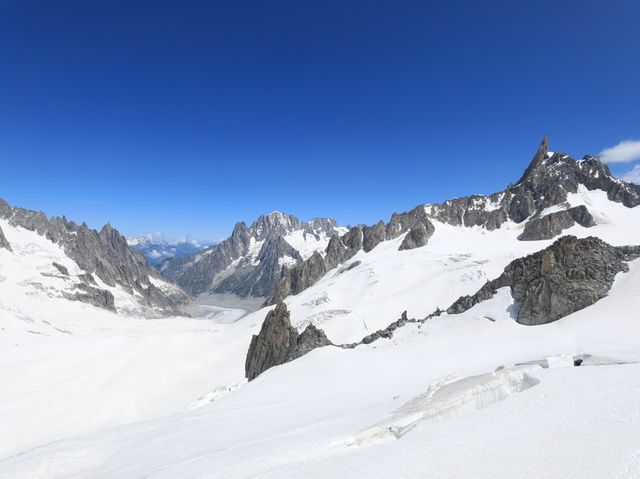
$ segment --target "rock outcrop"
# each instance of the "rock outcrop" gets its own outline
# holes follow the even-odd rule
[[[48,219],[44,213],[10,206],[0,199],[0,217],[8,221],[10,225],[27,229],[45,237],[54,243],[59,244],[67,256],[89,275],[94,275],[108,286],[121,288],[129,294],[142,298],[143,307],[149,308],[149,314],[158,315],[182,314],[182,307],[190,303],[190,298],[177,287],[173,286],[165,291],[154,285],[152,278],[160,278],[160,275],[148,266],[143,256],[130,249],[125,238],[108,223],[99,232],[90,228],[85,224],[79,225],[62,217],[55,217]],[[111,310],[115,310],[113,295],[107,290],[88,285],[81,285],[76,293],[67,293],[71,298]]]
[[[3,248],[9,250],[7,251],[12,251],[11,245],[10,244],[6,238],[2,229],[1,227],[0,230],[0,248]]]
[[[279,302],[273,310],[268,313],[263,323],[259,334],[252,337],[245,363],[245,374],[250,382],[263,372],[270,368],[293,360],[305,354],[314,349],[332,344],[323,332],[311,324],[300,334],[290,321],[290,314],[284,302]]]
[[[76,285],[77,292],[73,293],[65,293],[64,296],[66,299],[78,301],[93,305],[94,306],[114,312],[117,312],[115,304],[115,300],[113,294],[109,291],[92,286],[86,283],[80,283]]]
[[[537,325],[550,323],[593,304],[607,295],[617,273],[628,271],[627,261],[634,259],[640,254],[640,247],[614,247],[595,237],[579,239],[573,236],[566,236],[559,239],[547,248],[534,254],[515,260],[508,265],[500,277],[485,284],[475,295],[461,297],[446,311],[450,314],[457,314],[467,310],[476,304],[492,297],[499,288],[509,286],[516,305],[516,320],[523,325]]]
[[[539,217],[534,217],[526,223],[523,232],[518,239],[525,241],[551,239],[560,234],[566,229],[578,224],[584,227],[591,227],[596,225],[595,221],[587,209],[583,204],[566,210],[555,212]]]

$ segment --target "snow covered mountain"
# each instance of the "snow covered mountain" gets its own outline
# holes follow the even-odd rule
[[[130,250],[124,237],[107,223],[99,232],[91,229],[85,224],[79,225],[64,218],[55,217],[48,219],[43,213],[10,206],[0,199],[0,247],[3,251],[0,266],[3,293],[9,296],[1,303],[9,310],[16,310],[15,302],[22,298],[30,298],[29,305],[41,299],[46,303],[49,298],[78,301],[100,308],[124,314],[151,316],[176,314],[189,304],[190,300],[180,288],[164,279],[147,265],[142,257]]]
[[[197,254],[206,248],[210,247],[215,243],[182,238],[167,240],[161,233],[153,233],[126,239],[131,248],[140,253],[146,258],[148,264],[153,267],[162,261],[168,258],[189,256]]]
[[[229,293],[242,297],[254,296],[259,297],[265,296],[287,273],[295,265],[310,257],[313,253],[326,247],[331,236],[344,233],[346,228],[338,227],[334,219],[316,218],[308,222],[302,222],[294,216],[278,212],[273,212],[259,217],[250,227],[243,222],[237,223],[230,237],[216,245],[192,256],[170,258],[158,264],[157,269],[165,276],[175,281],[192,295],[223,293]]]
[[[640,190],[614,177],[595,156],[578,160],[548,150],[545,140],[521,179],[501,192],[424,205],[373,226],[359,226],[327,236],[325,248],[296,249],[304,260],[290,270],[268,298],[273,304],[247,315],[209,310],[200,317],[147,321],[40,294],[32,308],[30,291],[0,288],[0,373],[12,387],[0,389],[0,478],[138,477],[309,478],[495,478],[640,477],[640,401]],[[22,242],[15,234],[27,231],[2,222],[0,260],[7,261]],[[243,237],[252,228],[236,228],[223,251],[244,251]],[[23,262],[40,256],[26,254],[36,247],[21,246]]]
[[[435,223],[468,227],[481,226],[490,232],[510,223],[524,226],[517,240],[525,241],[549,239],[576,225],[588,228],[598,224],[589,210],[589,192],[598,191],[605,195],[608,200],[631,208],[640,204],[640,187],[614,177],[607,166],[600,162],[597,157],[586,156],[578,162],[565,154],[548,151],[548,141],[545,137],[526,171],[515,185],[509,185],[505,190],[489,195],[476,195],[449,200],[441,204],[429,204],[421,205],[406,213],[394,214],[388,224],[381,222],[373,226],[360,225],[351,229],[341,237],[333,237],[324,252],[313,255],[306,261],[292,269],[287,276],[269,295],[266,304],[274,304],[280,298],[299,293],[316,282],[330,270],[350,259],[360,251],[369,252],[379,244],[406,234],[398,249],[405,250],[426,245],[436,228]]]

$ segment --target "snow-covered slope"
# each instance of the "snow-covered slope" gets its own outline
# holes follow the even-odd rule
[[[607,298],[550,324],[525,327],[514,320],[515,303],[507,287],[461,314],[443,314],[423,323],[409,323],[395,331],[393,337],[347,349],[324,346],[288,363],[270,368],[249,383],[245,379],[245,358],[252,335],[257,334],[270,307],[245,315],[210,307],[195,319],[173,318],[149,321],[116,315],[75,302],[44,297],[32,306],[28,290],[1,290],[0,374],[11,387],[0,389],[0,478],[99,478],[394,477],[640,478],[640,401],[640,261],[629,261],[629,272],[618,273]],[[579,184],[551,206],[541,203],[520,223],[504,215],[499,225],[465,225],[431,217],[435,227],[425,246],[401,249],[410,230],[365,249],[325,272],[311,286],[285,299],[293,325],[301,331],[312,322],[336,343],[352,343],[397,319],[403,310],[416,319],[448,306],[460,296],[474,293],[489,279],[497,277],[512,260],[548,247],[554,240],[520,241],[528,220],[585,204],[596,225],[564,227],[562,234],[599,237],[613,245],[640,244],[640,208],[623,204],[611,178],[605,189]],[[506,211],[505,199],[485,197],[482,210]],[[544,154],[535,168],[557,156]],[[550,179],[534,168],[529,173]],[[12,253],[0,249],[0,260]]]
[[[640,471],[636,452],[640,445],[640,434],[633,419],[640,414],[637,392],[640,366],[633,364],[572,367],[574,355],[589,353],[627,362],[640,360],[640,337],[637,333],[640,263],[635,261],[628,274],[620,276],[609,296],[592,307],[552,324],[531,328],[514,323],[507,312],[511,301],[507,290],[460,316],[444,316],[421,326],[408,325],[395,338],[351,351],[325,347],[291,363],[271,369],[252,382],[235,387],[242,374],[235,355],[215,354],[213,361],[205,357],[212,374],[203,383],[233,391],[225,395],[211,391],[213,402],[201,401],[195,410],[184,397],[180,413],[87,435],[88,424],[74,429],[70,420],[63,425],[70,439],[55,442],[0,461],[0,477],[225,477],[425,477],[532,477],[635,477]],[[10,437],[21,439],[21,447],[5,448],[5,453],[27,449],[46,438],[65,437],[50,430],[56,418],[47,415],[54,405],[25,401],[24,387],[21,396],[2,402],[12,407]],[[499,367],[548,357],[556,369],[526,368],[527,379],[516,368],[506,376],[490,374]],[[144,409],[150,403],[133,399],[141,388],[115,374],[111,388],[123,387],[123,394]],[[253,318],[248,317],[220,329],[219,345],[253,324]],[[41,410],[38,429],[32,432],[18,426],[20,415],[28,413],[30,417]],[[409,428],[400,435],[384,434],[384,423]],[[88,397],[90,408],[102,403],[102,397]],[[174,398],[160,387],[156,392],[167,401]],[[528,385],[518,385],[518,374]],[[70,374],[82,384],[82,377]]]

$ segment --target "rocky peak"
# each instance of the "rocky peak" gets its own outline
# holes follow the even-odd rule
[[[273,287],[295,265],[311,254],[315,247],[322,247],[331,235],[344,232],[344,228],[338,227],[335,220],[327,218],[316,218],[308,222],[303,222],[294,216],[275,211],[261,216],[248,227],[243,221],[235,225],[232,235],[221,243],[190,257],[168,259],[157,265],[158,270],[168,277],[175,280],[187,291],[195,295],[206,293],[231,293],[242,297],[251,296],[265,296]],[[302,252],[295,249],[305,247]]]
[[[529,165],[520,179],[516,184],[519,184],[526,180],[533,172],[535,170],[540,167],[548,155],[548,138],[545,134],[537,151]]]
[[[280,301],[273,310],[268,313],[263,323],[259,334],[253,336],[247,354],[245,364],[245,374],[250,382],[267,369],[293,360],[305,354],[313,349],[332,344],[323,332],[311,324],[300,334],[290,321],[290,314],[284,302]]]
[[[261,215],[250,227],[251,234],[258,240],[263,240],[270,235],[286,235],[293,231],[301,228],[301,222],[295,216],[275,211],[265,215]]]

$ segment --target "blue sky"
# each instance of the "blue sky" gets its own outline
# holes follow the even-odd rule
[[[13,204],[67,216],[97,228],[108,221],[128,235],[154,231],[212,239],[227,236],[236,220],[250,221],[263,212],[282,210],[302,217],[331,216],[344,224],[371,223],[419,204],[474,193],[491,193],[518,179],[545,133],[550,136],[550,148],[580,157],[640,136],[640,61],[638,57],[640,4],[636,1],[435,2],[375,1],[178,2],[0,0],[0,196]],[[616,174],[628,173],[639,162],[629,161],[610,165]]]

